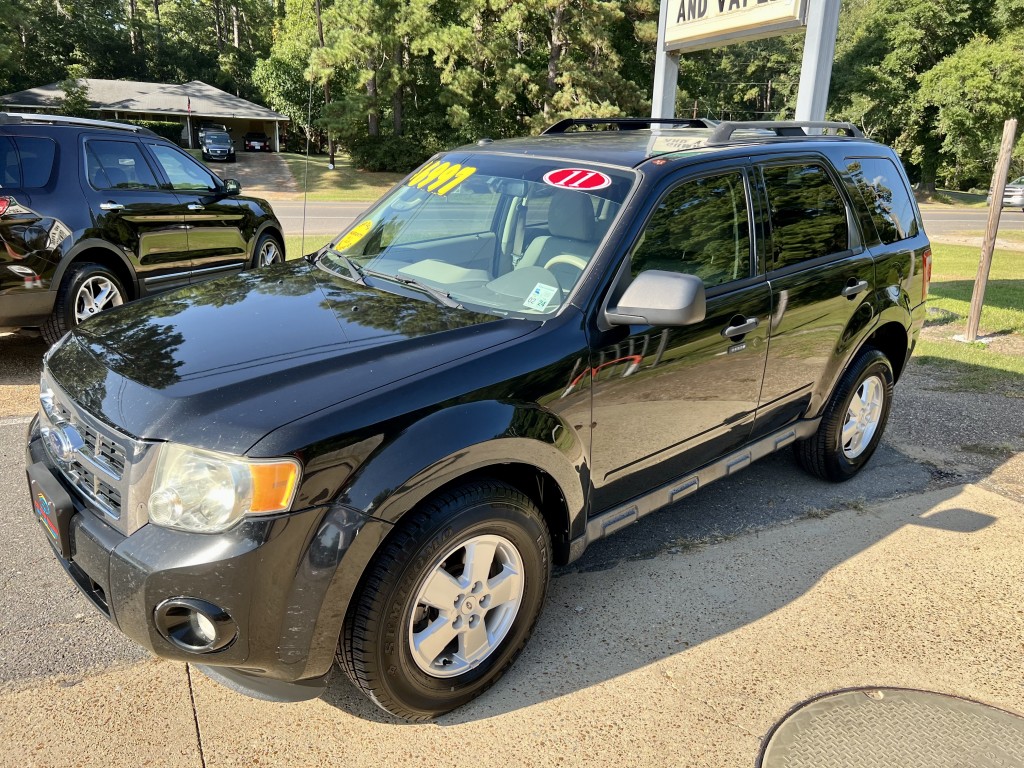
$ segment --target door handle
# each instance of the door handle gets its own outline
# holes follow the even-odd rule
[[[126,207],[122,204],[108,201],[100,204],[101,210],[108,211],[121,211]]]
[[[759,322],[757,318],[748,318],[745,322],[727,327],[721,332],[724,337],[734,337],[744,335],[758,328]]]
[[[866,280],[862,280],[855,282],[851,279],[850,283],[841,290],[841,295],[848,298],[851,298],[862,292],[868,288],[868,283]]]
[[[197,203],[191,203],[187,205],[187,209],[191,211],[201,211],[205,209],[204,205]]]

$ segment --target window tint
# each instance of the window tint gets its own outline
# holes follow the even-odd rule
[[[867,208],[870,220],[861,222],[869,232],[873,226],[882,242],[886,244],[916,236],[918,232],[918,224],[911,199],[899,170],[888,158],[848,158],[847,169],[851,182],[862,198]]]
[[[56,151],[56,143],[50,139],[34,137],[16,137],[14,141],[18,149],[22,165],[24,187],[29,189],[46,187],[52,173]]]
[[[12,141],[6,137],[0,135],[0,188],[21,188],[21,173],[17,151]]]
[[[0,137],[0,188],[20,188],[31,189],[45,187],[52,174],[56,152],[56,145],[52,140],[38,137]]]
[[[154,144],[149,146],[171,183],[172,187],[176,190],[211,191],[218,189],[218,184],[213,175],[189,156],[169,146]]]
[[[750,236],[745,187],[742,173],[736,171],[686,182],[675,188],[664,198],[646,227],[632,257],[632,269],[634,276],[644,270],[655,269],[686,273],[700,277],[708,287],[749,276],[751,271]]]
[[[815,164],[786,165],[762,168],[770,209],[772,230],[773,268],[777,269],[803,261],[849,249],[849,229],[845,204],[838,190],[823,167]]]
[[[98,140],[91,140],[86,143],[86,165],[89,182],[96,190],[129,189],[134,190],[145,189],[158,190],[157,182],[138,145],[133,142]]]
[[[471,194],[463,193],[460,188],[447,195],[427,197],[419,206],[421,211],[414,227],[396,217],[383,228],[381,247],[395,246],[490,232],[496,209],[501,200],[500,194],[493,190],[478,190]]]

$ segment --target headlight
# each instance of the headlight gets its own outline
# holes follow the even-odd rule
[[[301,472],[299,464],[295,459],[250,459],[213,452],[172,443],[162,445],[155,472],[153,492],[149,500],[149,521],[158,525],[192,532],[211,533],[227,530],[246,515],[275,513],[285,511],[291,506]]]

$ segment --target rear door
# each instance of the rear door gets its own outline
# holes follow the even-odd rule
[[[772,308],[767,366],[753,436],[765,435],[821,408],[863,328],[873,321],[872,297],[875,284],[875,271],[871,253],[864,247],[849,204],[829,164],[822,157],[810,156],[764,162],[759,169],[770,225],[769,280],[772,293]]]
[[[162,187],[139,142],[131,138],[98,138],[86,137],[82,147],[85,171],[81,184],[89,203],[97,236],[122,248],[132,258],[143,291],[148,293],[188,284],[191,265],[185,219],[185,203],[172,190]]]
[[[147,146],[169,185],[185,204],[184,214],[188,233],[188,243],[192,264],[192,283],[227,274],[239,272],[248,265],[250,226],[246,226],[248,210],[226,195],[223,181],[189,155],[168,144],[146,141]]]

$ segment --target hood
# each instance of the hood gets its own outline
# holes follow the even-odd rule
[[[537,322],[502,319],[362,286],[328,274],[303,260],[210,282],[110,310],[83,324],[49,355],[47,366],[59,385],[80,404],[109,423],[139,438],[175,441],[240,455],[273,429],[376,388],[521,336],[537,327]]]

